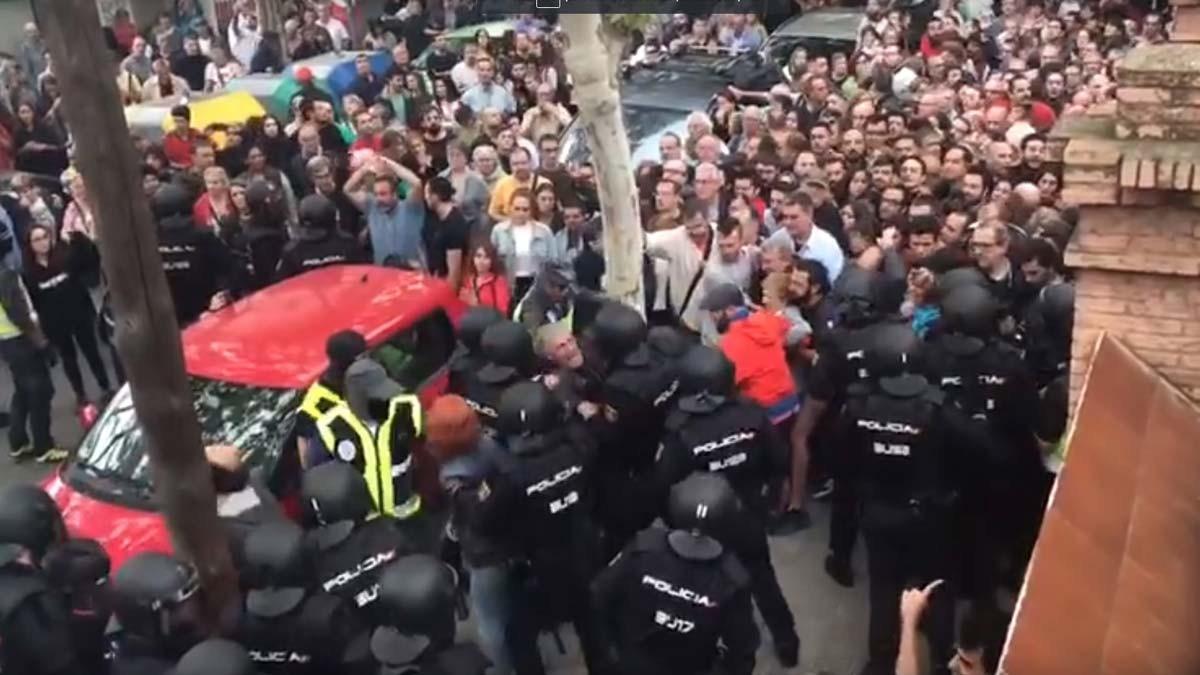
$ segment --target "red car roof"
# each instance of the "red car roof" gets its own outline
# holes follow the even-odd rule
[[[309,386],[326,367],[325,343],[330,334],[350,328],[361,332],[372,346],[441,307],[452,321],[457,321],[462,305],[446,283],[420,273],[367,265],[355,265],[320,268],[263,289],[219,311],[208,314],[182,333],[187,373],[199,377],[263,387],[300,389]]]

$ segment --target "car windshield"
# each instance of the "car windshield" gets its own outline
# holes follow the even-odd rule
[[[686,119],[689,112],[665,108],[625,105],[623,109],[625,125],[630,146],[634,165],[644,160],[657,160],[659,156],[658,139],[669,130],[679,133],[686,129]],[[581,124],[575,121],[567,131],[567,141],[564,145],[563,163],[580,164],[590,159],[590,153]]]
[[[203,443],[231,445],[241,450],[248,467],[262,467],[269,473],[278,457],[283,441],[290,433],[299,396],[296,390],[263,388],[192,377],[190,383]],[[148,459],[144,448],[142,430],[135,412],[129,387],[125,385],[115,396],[83,440],[70,474],[89,483],[105,483],[104,492],[147,500],[152,493]]]

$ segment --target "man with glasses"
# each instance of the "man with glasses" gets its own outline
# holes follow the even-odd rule
[[[545,134],[537,137],[538,163],[537,175],[549,181],[554,188],[555,195],[561,203],[565,203],[575,198],[571,175],[568,169],[559,162],[560,145],[557,134]]]

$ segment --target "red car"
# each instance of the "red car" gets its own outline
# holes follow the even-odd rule
[[[426,405],[446,388],[447,362],[455,346],[454,328],[464,307],[445,283],[415,272],[369,266],[338,266],[316,270],[271,286],[204,318],[182,332],[185,358],[204,444],[232,444],[244,452],[250,467],[258,469],[274,491],[285,501],[297,484],[299,468],[292,429],[303,393],[327,366],[324,345],[328,336],[337,331],[354,328],[365,336],[374,356],[404,388],[417,391]],[[149,550],[172,551],[164,519],[156,512],[148,461],[127,385],[121,389],[89,430],[75,454],[44,485],[61,508],[72,535],[99,540],[111,557],[114,570],[133,554]]]

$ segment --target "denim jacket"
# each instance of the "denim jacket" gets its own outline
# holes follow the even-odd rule
[[[496,249],[498,254],[503,260],[510,288],[515,288],[515,277],[514,270],[516,259],[516,246],[512,231],[512,225],[508,219],[496,224],[491,233],[491,241]],[[531,220],[530,226],[534,228],[530,248],[535,270],[540,270],[544,263],[550,260],[557,260],[557,249],[554,239],[554,235],[548,226]]]

